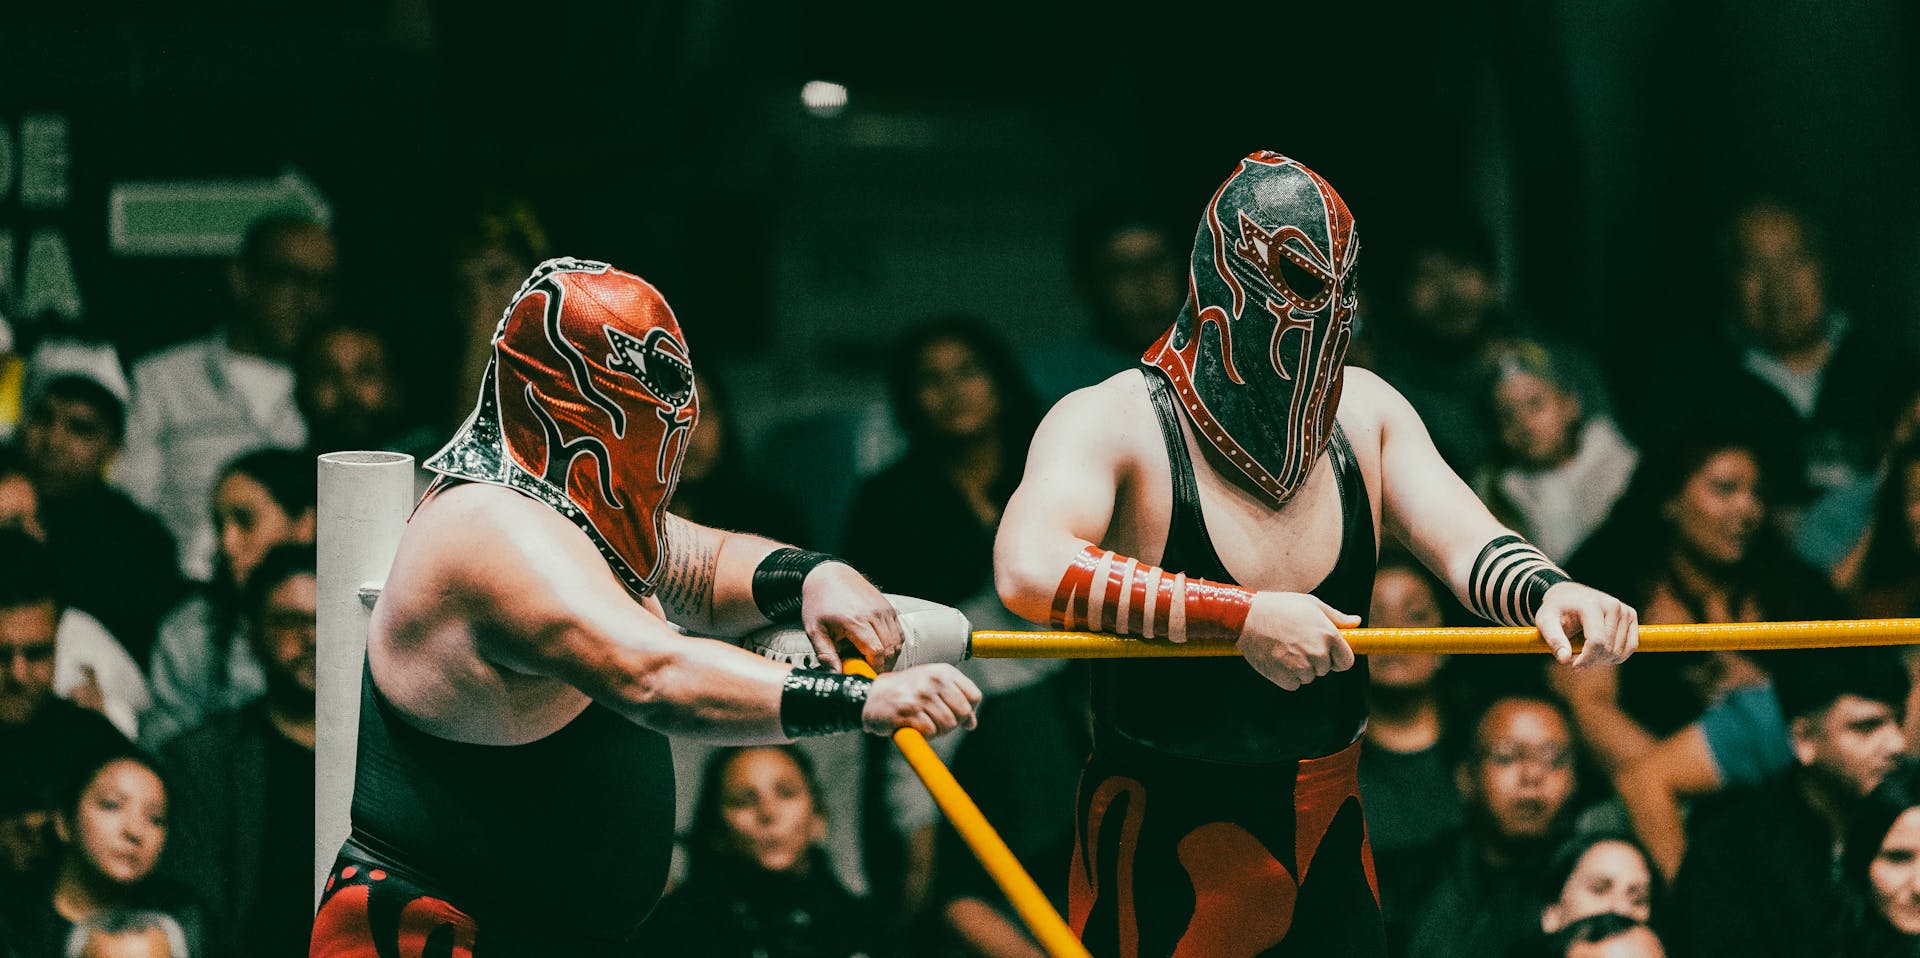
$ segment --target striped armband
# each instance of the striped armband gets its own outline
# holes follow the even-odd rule
[[[1174,573],[1089,545],[1074,559],[1061,580],[1052,607],[1051,622],[1054,628],[1173,639],[1238,639],[1248,616],[1253,593],[1243,588]]]
[[[1471,611],[1483,618],[1511,626],[1531,626],[1548,590],[1570,578],[1536,548],[1517,535],[1508,534],[1490,541],[1476,558],[1470,574],[1468,596]]]

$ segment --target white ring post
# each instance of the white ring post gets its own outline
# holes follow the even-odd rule
[[[354,777],[362,671],[371,604],[362,604],[361,587],[384,583],[412,505],[414,482],[413,457],[389,451],[330,452],[319,457],[317,552],[317,726],[315,808],[315,899],[317,903],[329,870],[348,832]]]

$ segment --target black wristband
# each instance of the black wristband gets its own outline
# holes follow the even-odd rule
[[[794,669],[783,684],[780,715],[783,732],[790,738],[810,737],[864,729],[863,713],[873,681],[863,677],[816,669]]]
[[[802,585],[808,573],[821,564],[841,560],[829,554],[790,548],[781,548],[773,551],[760,562],[753,573],[752,592],[755,605],[770,622],[779,623],[799,621]]]
[[[1529,578],[1525,587],[1525,599],[1530,617],[1536,617],[1547,592],[1555,585],[1572,580],[1569,576],[1557,569],[1550,566],[1536,570]]]

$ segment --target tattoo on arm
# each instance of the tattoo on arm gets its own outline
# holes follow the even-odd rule
[[[698,622],[710,621],[713,612],[715,579],[718,562],[718,543],[713,536],[677,517],[668,516],[664,524],[665,553],[656,593],[669,610]]]

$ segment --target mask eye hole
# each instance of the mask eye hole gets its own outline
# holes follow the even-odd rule
[[[1277,255],[1279,278],[1293,298],[1295,306],[1311,309],[1323,303],[1328,291],[1328,283],[1316,274],[1302,267],[1285,255]]]

